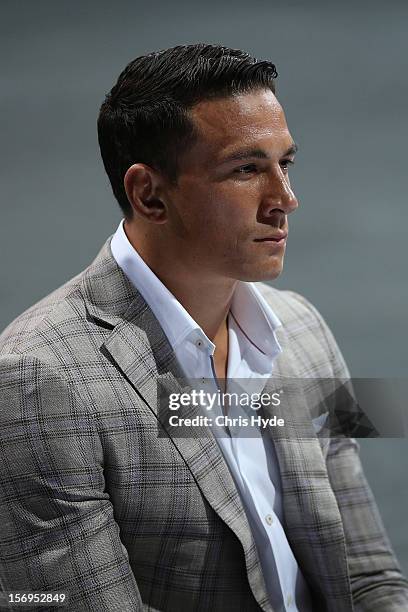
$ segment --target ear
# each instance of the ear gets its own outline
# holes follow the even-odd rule
[[[153,169],[146,165],[141,163],[137,163],[129,167],[124,178],[124,186],[128,199],[131,204],[135,215],[143,217],[147,221],[160,224],[166,222],[167,218],[167,210],[166,206],[159,196],[160,192],[160,179],[157,173]]]

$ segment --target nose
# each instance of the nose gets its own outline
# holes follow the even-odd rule
[[[261,209],[263,215],[268,217],[273,213],[279,210],[283,212],[287,215],[298,209],[298,201],[290,184],[288,175],[283,173],[283,171],[280,167],[278,171],[270,180],[264,193]]]

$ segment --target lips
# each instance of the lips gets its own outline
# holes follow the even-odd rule
[[[286,232],[278,232],[278,233],[262,238],[255,239],[256,242],[262,242],[269,241],[278,242],[287,238],[288,233]]]

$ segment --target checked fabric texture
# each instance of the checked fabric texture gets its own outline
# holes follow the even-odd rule
[[[67,592],[69,611],[122,612],[206,612],[272,612],[254,542],[238,492],[214,436],[179,438],[168,435],[158,417],[157,385],[159,381],[177,390],[177,379],[183,376],[161,327],[139,293],[132,286],[112,257],[109,238],[88,268],[18,317],[0,336],[0,580],[2,591]],[[402,612],[408,610],[408,585],[398,566],[361,467],[357,443],[352,437],[321,438],[314,430],[307,400],[294,410],[282,408],[288,426],[281,430],[271,428],[282,477],[285,529],[292,548],[313,595],[316,612]],[[350,376],[331,332],[316,309],[300,295],[256,284],[283,324],[276,332],[283,349],[274,370],[278,376],[302,379],[327,378],[344,379]],[[0,609],[7,609],[4,598]]]

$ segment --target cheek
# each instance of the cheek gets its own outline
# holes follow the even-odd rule
[[[239,249],[248,235],[248,223],[243,214],[234,210],[229,212],[221,205],[216,209],[212,209],[197,229],[199,232],[217,253],[230,253]]]
[[[256,190],[247,182],[235,184],[218,186],[212,189],[205,185],[200,184],[190,185],[182,200],[179,210],[179,215],[189,241],[206,242],[219,252],[219,247],[223,250],[227,248],[237,250],[244,240],[253,235],[256,224],[257,204],[259,200]],[[194,247],[199,248],[198,243]]]

